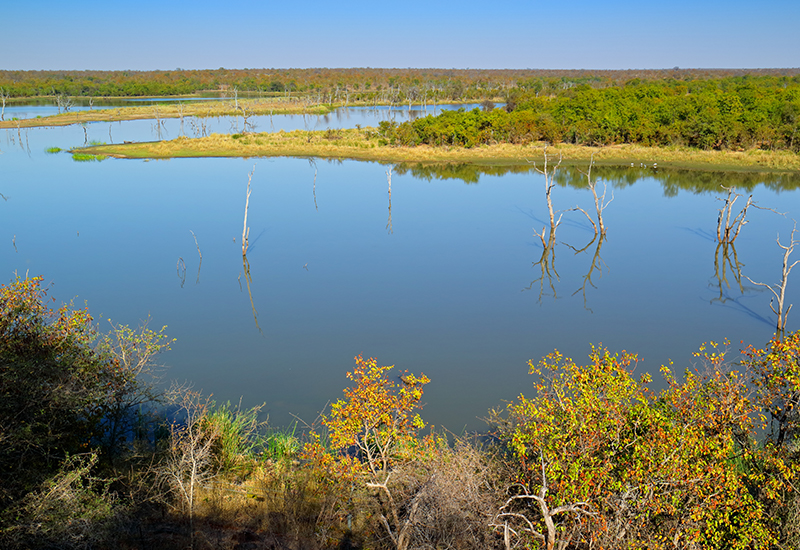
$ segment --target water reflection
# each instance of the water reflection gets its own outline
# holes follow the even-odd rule
[[[559,282],[560,278],[555,266],[555,233],[554,231],[549,234],[547,242],[543,242],[544,246],[540,259],[532,264],[532,267],[539,267],[541,271],[541,276],[533,280],[530,285],[522,290],[533,290],[534,286],[537,282],[539,287],[538,303],[542,304],[542,300],[545,295],[545,284],[549,288],[550,294],[554,299],[558,298],[556,287],[553,280]]]
[[[258,322],[258,312],[255,305],[251,288],[252,280],[249,261],[248,261],[246,253],[242,255],[243,267],[243,271],[245,276],[246,284],[251,305],[254,321],[259,333],[264,334]],[[241,282],[240,287],[241,289]]]
[[[186,273],[186,267],[184,259],[181,257],[179,257],[176,266],[177,275],[180,281],[181,288],[183,288],[185,283]]]
[[[655,169],[651,167],[605,166],[594,164],[592,170],[595,180],[619,189],[629,187],[645,178],[652,179],[660,183],[665,197],[676,197],[681,190],[697,194],[718,193],[723,182],[728,187],[752,191],[760,184],[771,190],[792,190],[800,187],[800,172],[769,172],[747,171],[740,172],[704,171],[662,167]],[[435,164],[413,163],[400,163],[395,166],[395,172],[402,175],[409,174],[416,178],[429,181],[436,180],[460,180],[468,184],[478,184],[482,176],[496,176],[531,173],[535,171],[534,165],[482,165],[461,163]],[[563,187],[581,188],[586,187],[586,173],[580,165],[568,164],[564,161],[555,175],[556,184]]]
[[[606,237],[605,232],[597,233],[590,243],[582,249],[575,252],[576,255],[588,249],[596,239],[597,243],[594,253],[588,272],[583,278],[582,286],[573,293],[573,296],[581,291],[583,298],[584,308],[592,313],[592,309],[588,307],[587,302],[586,290],[587,284],[596,290],[597,287],[592,280],[593,275],[597,272],[601,278],[604,265],[608,269],[600,254],[601,249]]]
[[[731,297],[726,293],[731,287],[728,277],[730,271],[741,295],[745,293],[745,288],[742,282],[742,267],[745,265],[739,262],[737,252],[733,242],[723,241],[717,243],[714,258],[715,282],[712,284],[717,291],[719,295],[711,300],[711,303],[718,302],[722,304],[726,303]]]
[[[199,284],[200,275],[200,271],[202,266],[203,257],[195,234],[191,229],[190,231],[194,239],[197,249],[199,257],[199,261],[196,282],[196,284]]]
[[[312,191],[315,209],[315,211],[318,211],[318,207],[316,197],[316,183],[317,175],[318,171],[315,159],[309,158],[308,160],[309,164],[314,170],[314,176],[313,180]]]
[[[392,191],[391,187],[392,183],[392,172],[393,168],[391,167],[386,172],[388,183],[388,219],[387,223],[386,228],[389,234],[393,234],[392,219],[392,214],[391,197]]]

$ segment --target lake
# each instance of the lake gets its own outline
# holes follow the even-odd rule
[[[659,365],[673,359],[679,371],[692,365],[691,352],[708,339],[764,345],[776,328],[769,293],[736,273],[767,283],[779,282],[782,254],[775,241],[788,242],[794,216],[800,215],[797,176],[675,171],[636,166],[593,171],[607,186],[606,239],[595,239],[591,225],[581,212],[564,212],[550,263],[544,266],[539,232],[547,222],[544,177],[529,166],[507,172],[460,167],[438,170],[415,166],[393,166],[389,194],[386,164],[287,158],[74,162],[68,153],[47,154],[46,147],[70,148],[91,140],[119,142],[194,135],[191,121],[166,120],[160,129],[151,120],[23,130],[2,130],[0,140],[0,268],[5,283],[18,274],[42,275],[56,300],[86,304],[104,329],[109,321],[134,325],[149,316],[152,328],[164,326],[177,343],[158,359],[169,367],[165,378],[189,382],[219,402],[265,403],[271,425],[286,426],[298,417],[309,422],[349,384],[345,376],[357,354],[429,376],[423,418],[454,432],[483,429],[486,411],[532,389],[526,363],[556,349],[583,362],[592,343],[640,354],[637,371],[658,374]],[[396,109],[343,109],[326,117],[281,116],[257,117],[257,131],[351,127],[426,114],[418,110]],[[715,237],[721,185],[735,185],[762,206],[789,213],[785,217],[768,210],[751,209],[732,256],[717,255]],[[557,211],[579,206],[593,214],[593,199],[578,171],[562,169],[552,196]],[[241,243],[247,177],[254,168],[249,210],[250,248],[243,266]],[[242,119],[220,118],[208,123],[206,132],[234,132]],[[800,282],[790,278],[786,303],[797,302]],[[789,330],[798,327],[790,315]]]

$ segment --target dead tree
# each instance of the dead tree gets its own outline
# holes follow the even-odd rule
[[[779,235],[776,241],[779,247],[784,250],[782,266],[782,274],[780,283],[776,285],[770,285],[763,283],[756,282],[747,277],[753,284],[768,288],[774,296],[770,302],[770,308],[777,316],[777,324],[776,328],[778,333],[782,334],[785,330],[787,320],[792,304],[784,309],[785,299],[785,295],[789,274],[793,268],[800,260],[797,260],[789,265],[789,258],[793,251],[795,245],[800,244],[800,241],[795,240],[796,224],[796,220],[790,236],[790,241],[788,245],[781,245]],[[777,300],[777,310],[772,303]]]
[[[245,108],[244,103],[238,106],[238,110],[240,110],[242,114],[243,120],[243,126],[242,133],[245,134],[251,133],[254,129],[254,124],[248,120],[253,114],[253,110]]]
[[[173,423],[170,427],[171,436],[169,440],[170,445],[165,463],[158,472],[161,482],[166,484],[181,503],[188,516],[191,541],[193,546],[194,529],[193,522],[197,491],[214,477],[213,460],[213,451],[220,435],[216,424],[207,420],[212,403],[209,399],[204,399],[198,394],[190,392],[185,394],[181,406],[181,411],[185,417],[182,424]]]
[[[556,228],[560,222],[561,216],[556,222],[552,203],[551,192],[555,184],[555,173],[562,161],[562,157],[560,153],[558,162],[551,172],[548,172],[548,164],[547,147],[545,144],[544,151],[544,162],[543,169],[539,169],[534,161],[534,167],[536,171],[543,175],[545,179],[545,188],[546,200],[549,214],[550,228],[550,238],[545,239],[545,235],[546,227],[544,227],[541,233],[534,231],[536,235],[540,237],[543,246],[547,247],[547,241],[554,239]]]
[[[612,197],[607,203],[605,199],[607,189],[605,185],[602,195],[598,196],[596,188],[596,180],[592,182],[591,175],[591,171],[593,164],[593,154],[592,154],[588,171],[584,173],[587,177],[588,187],[591,191],[593,195],[596,208],[598,222],[600,233],[603,237],[606,233],[606,229],[602,215],[604,210],[613,200],[613,191],[612,193]],[[595,231],[597,234],[597,227],[595,227]]]
[[[4,88],[0,88],[0,102],[2,103],[2,107],[0,109],[0,120],[4,120],[4,112],[7,100],[10,96],[8,92]]]
[[[746,219],[746,214],[749,207],[754,205],[752,199],[752,195],[749,196],[745,205],[742,210],[731,219],[732,211],[734,205],[737,199],[743,195],[736,193],[734,187],[729,187],[720,186],[728,192],[726,199],[718,199],[724,202],[723,206],[719,211],[717,231],[717,241],[720,243],[733,243],[736,239],[742,227],[748,223]]]
[[[159,140],[163,139],[162,138],[162,126],[165,130],[166,127],[161,119],[159,110],[157,105],[153,105],[153,110],[155,121],[156,121],[153,126],[153,129],[156,133]]]
[[[251,183],[253,172],[254,174],[255,166],[254,164],[253,170],[249,173],[246,196],[246,202],[244,214],[244,218],[242,240],[242,250],[243,256],[246,256],[249,245],[249,229],[247,225],[247,220],[249,205],[249,200],[251,193]]]
[[[64,113],[69,112],[73,105],[72,98],[69,97],[62,94],[56,94],[56,103],[58,110],[59,115],[63,109]]]

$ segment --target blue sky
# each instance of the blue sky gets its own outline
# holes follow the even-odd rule
[[[559,0],[426,2],[415,0],[388,3],[358,0],[346,2],[295,1],[145,0],[124,3],[89,0],[77,3],[31,0],[0,7],[0,69],[48,70],[63,69],[147,70],[151,69],[337,67],[539,68],[546,69],[726,68],[800,67],[800,0],[766,0],[755,2],[710,0],[640,1]]]

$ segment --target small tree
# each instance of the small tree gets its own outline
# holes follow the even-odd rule
[[[390,482],[396,461],[411,456],[420,444],[417,436],[424,423],[417,412],[425,384],[429,382],[427,376],[402,373],[399,384],[385,375],[393,366],[378,366],[374,358],[367,360],[357,355],[355,369],[347,375],[357,386],[344,390],[345,398],[332,404],[330,417],[323,417],[323,424],[328,428],[331,446],[337,454],[330,457],[318,444],[307,447],[307,454],[314,455],[319,463],[321,454],[329,457],[322,462],[340,462],[355,480],[362,480],[366,487],[375,490],[380,509],[380,519],[395,547],[401,550],[408,548],[413,525],[419,509],[419,500],[412,498],[410,503],[396,500]]]

